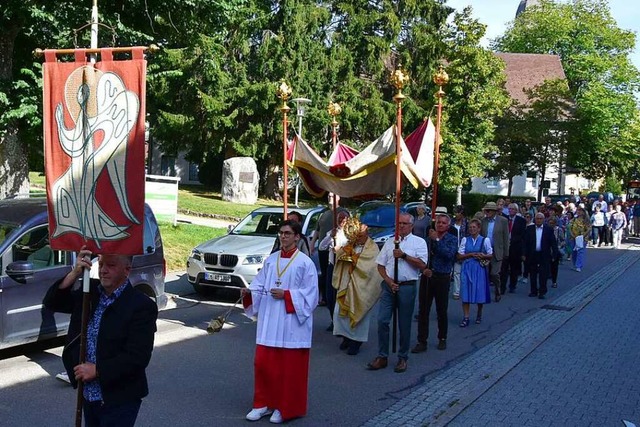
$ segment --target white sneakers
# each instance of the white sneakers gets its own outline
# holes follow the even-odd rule
[[[255,408],[253,409],[246,415],[246,419],[250,421],[256,421],[263,417],[264,416],[272,414],[273,410],[272,412],[268,407],[264,407],[262,408]]]
[[[275,424],[279,424],[283,422],[283,419],[281,414],[279,410],[275,409],[269,421]]]
[[[257,421],[264,416],[272,414],[271,415],[269,422],[276,424],[279,424],[283,422],[282,416],[279,410],[272,410],[267,407],[260,408],[254,408],[246,415],[246,419],[250,421]]]
[[[68,375],[67,372],[62,372],[56,375],[57,380],[58,379],[65,382],[70,384],[70,380]]]

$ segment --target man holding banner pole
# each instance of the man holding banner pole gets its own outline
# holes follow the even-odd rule
[[[70,340],[63,350],[63,361],[73,387],[83,384],[85,426],[93,427],[116,426],[123,427],[134,426],[142,399],[149,393],[145,370],[152,354],[158,312],[156,304],[144,294],[134,289],[128,279],[132,260],[132,256],[114,255],[99,255],[99,279],[90,279],[90,310],[85,358],[81,364],[79,336],[81,327],[83,288],[74,289],[75,282],[83,275],[83,270],[91,268],[91,253],[84,245],[79,253],[73,270],[66,276],[52,285],[45,298],[44,305],[54,311],[71,313],[71,320],[68,333]]]
[[[388,363],[390,324],[393,311],[397,300],[397,309],[399,337],[398,361],[394,371],[398,373],[406,371],[411,335],[411,328],[416,295],[416,285],[420,272],[426,268],[428,259],[427,246],[425,240],[412,234],[413,216],[407,213],[401,213],[399,217],[399,249],[394,249],[395,241],[390,239],[386,241],[376,261],[378,270],[383,280],[381,284],[382,290],[380,301],[378,317],[378,337],[379,345],[378,356],[366,366],[370,370],[378,370],[386,367]],[[394,281],[394,272],[397,260],[397,279]]]

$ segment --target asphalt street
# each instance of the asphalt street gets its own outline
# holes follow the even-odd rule
[[[627,250],[589,249],[586,268],[580,273],[572,272],[566,263],[560,267],[559,289],[551,289],[547,300],[527,298],[528,288],[522,284],[515,294],[507,294],[501,302],[486,306],[482,324],[459,329],[462,310],[457,301],[450,300],[448,350],[435,350],[435,312],[431,317],[430,349],[425,353],[410,356],[408,372],[396,375],[391,367],[377,372],[366,371],[365,364],[376,356],[376,323],[371,324],[370,339],[358,356],[349,356],[338,350],[339,339],[325,331],[330,319],[326,307],[317,308],[314,318],[314,341],[311,357],[308,416],[289,423],[297,426],[466,425],[617,425],[622,418],[639,423],[638,370],[633,368],[638,352],[637,311],[633,305],[638,298],[637,281],[640,253],[636,245],[626,245]],[[208,321],[230,309],[237,296],[228,293],[205,298],[195,295],[181,272],[167,277],[167,291],[173,294],[171,307],[160,314],[154,354],[148,370],[151,393],[143,402],[138,426],[222,426],[249,425],[244,419],[252,401],[255,322],[233,308],[223,331],[210,335],[205,331]],[[17,350],[0,352],[0,426],[67,426],[72,424],[75,401],[74,390],[53,377],[61,370],[60,347],[28,346]],[[266,418],[257,424],[268,425]]]

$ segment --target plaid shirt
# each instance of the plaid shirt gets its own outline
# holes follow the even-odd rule
[[[98,287],[100,294],[99,303],[88,325],[87,334],[87,339],[86,362],[96,364],[97,347],[99,330],[102,317],[105,311],[122,293],[129,284],[128,280],[126,283],[118,288],[110,295],[106,295],[102,286]],[[90,402],[98,401],[102,401],[102,392],[99,381],[96,379],[84,384],[83,394],[85,399]]]

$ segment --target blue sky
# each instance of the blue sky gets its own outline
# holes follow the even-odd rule
[[[448,0],[446,4],[459,10],[469,5],[473,7],[473,15],[481,22],[487,25],[487,33],[483,44],[488,45],[488,40],[503,34],[507,23],[513,20],[520,0]],[[619,27],[628,30],[633,30],[636,34],[636,49],[631,58],[635,65],[640,69],[640,54],[637,37],[640,30],[640,7],[638,7],[638,0],[609,0],[610,9],[613,17],[617,22]]]

